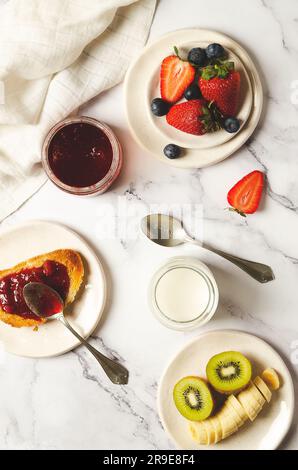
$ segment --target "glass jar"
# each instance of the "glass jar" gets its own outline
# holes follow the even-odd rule
[[[213,316],[218,306],[219,294],[217,285],[214,276],[210,270],[206,265],[196,258],[190,257],[172,257],[154,274],[149,287],[149,303],[152,311],[156,318],[164,325],[173,329],[183,331],[190,330],[203,325],[209,321]]]
[[[122,165],[123,159],[121,146],[118,139],[109,126],[93,118],[82,116],[83,117],[69,118],[59,122],[51,128],[44,141],[42,149],[42,163],[45,171],[50,180],[59,188],[69,193],[81,196],[102,194],[110,187],[119,175]],[[49,160],[49,150],[52,139],[65,127],[75,123],[88,124],[97,127],[109,140],[112,150],[112,161],[109,169],[102,179],[88,186],[73,186],[65,183],[54,173]]]

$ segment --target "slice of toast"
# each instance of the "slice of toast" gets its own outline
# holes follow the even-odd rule
[[[0,271],[0,279],[8,275],[22,271],[24,269],[42,266],[44,262],[48,260],[57,262],[64,265],[66,267],[70,284],[65,304],[71,303],[74,299],[79,289],[83,279],[84,273],[83,263],[80,255],[76,251],[69,249],[60,249],[55,251],[37,256],[20,263],[11,268]],[[25,318],[13,313],[8,313],[2,310],[0,305],[0,320],[14,327],[24,327],[22,326],[33,327],[38,326],[46,321],[46,319],[39,319]]]

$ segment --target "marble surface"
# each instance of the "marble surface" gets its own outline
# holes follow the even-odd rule
[[[214,273],[220,288],[220,304],[214,319],[201,330],[230,328],[252,332],[268,340],[281,354],[288,364],[298,391],[298,328],[297,323],[298,249],[298,188],[297,184],[298,104],[295,81],[298,77],[298,6],[296,0],[241,0],[214,0],[210,2],[194,0],[160,0],[151,32],[151,39],[178,28],[199,26],[218,30],[230,35],[242,43],[252,54],[262,71],[266,98],[263,121],[251,140],[237,153],[222,163],[203,170],[181,170],[168,167],[158,162],[137,146],[128,132],[123,106],[122,86],[117,87],[85,106],[81,113],[102,119],[114,128],[124,147],[125,165],[119,180],[108,193],[97,198],[79,199],[63,193],[48,183],[18,211],[3,222],[1,226],[10,226],[27,219],[46,219],[62,222],[75,229],[89,241],[105,263],[110,289],[105,315],[91,342],[106,352],[122,359],[132,373],[127,387],[112,386],[91,356],[82,348],[55,359],[32,360],[8,355],[1,351],[0,360],[1,397],[0,404],[0,449],[170,449],[174,447],[162,429],[156,410],[156,394],[159,377],[171,357],[185,342],[199,334],[200,330],[185,334],[166,329],[152,317],[147,302],[147,288],[150,277],[164,259],[179,254],[194,254],[207,263]],[[171,210],[188,218],[190,209],[197,212],[193,233],[220,248],[234,254],[269,263],[276,274],[276,280],[268,285],[260,285],[229,263],[196,247],[184,247],[170,251],[153,245],[139,235],[137,228],[140,215],[160,206],[165,210]],[[255,169],[265,170],[268,178],[267,190],[260,211],[244,220],[226,210],[226,191],[244,174]],[[287,449],[298,449],[297,412],[296,421],[281,447]]]

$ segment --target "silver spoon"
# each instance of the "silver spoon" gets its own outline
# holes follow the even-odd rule
[[[188,235],[183,227],[182,222],[170,215],[156,214],[149,214],[141,220],[141,228],[144,234],[152,241],[160,245],[168,247],[173,247],[188,242],[198,245],[228,260],[237,266],[259,282],[264,283],[274,280],[274,274],[271,268],[264,264],[240,258],[226,253],[210,246],[206,244],[202,244]]]
[[[35,282],[30,282],[24,286],[23,291],[24,300],[31,311],[36,315],[42,318],[46,318],[49,320],[59,320],[66,327],[70,330],[72,334],[78,338],[82,344],[86,346],[88,350],[92,353],[104,370],[109,379],[115,384],[127,384],[129,373],[127,369],[116,361],[108,358],[98,351],[92,346],[74,330],[65,317],[63,312],[64,306],[64,302],[58,293],[53,289],[43,283]]]

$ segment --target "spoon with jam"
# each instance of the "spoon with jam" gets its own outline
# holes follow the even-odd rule
[[[129,373],[127,369],[116,361],[105,356],[88,343],[85,339],[78,334],[69,323],[64,314],[64,303],[60,295],[52,288],[40,282],[29,282],[24,286],[23,291],[24,300],[31,311],[39,317],[49,320],[58,320],[85,346],[90,351],[100,364],[111,381],[115,384],[127,384]]]

